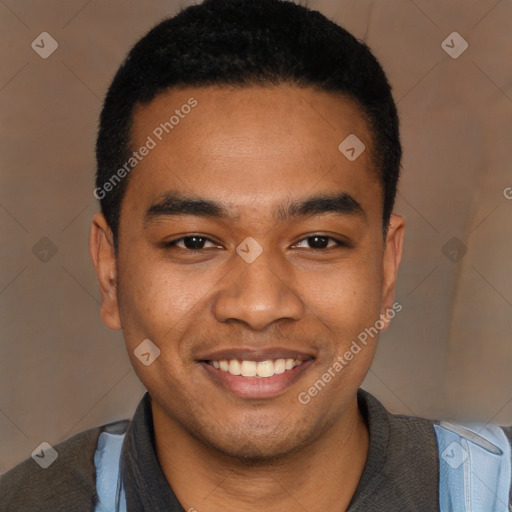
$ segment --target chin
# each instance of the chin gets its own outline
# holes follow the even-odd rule
[[[229,430],[224,430],[220,436],[210,437],[206,438],[202,436],[201,441],[219,454],[228,458],[237,460],[245,465],[252,465],[267,464],[270,462],[285,458],[294,453],[299,451],[313,441],[313,436],[304,431],[299,432],[295,429],[290,429],[286,431],[272,432],[270,428],[265,432],[248,431],[244,429],[244,432],[237,431],[233,432],[229,436]],[[209,432],[210,436],[215,432]]]
[[[291,446],[274,446],[267,443],[259,444],[246,444],[242,445],[238,444],[224,445],[218,445],[213,447],[223,455],[232,459],[235,459],[245,465],[252,466],[267,464],[272,461],[282,459],[300,449],[297,445]]]

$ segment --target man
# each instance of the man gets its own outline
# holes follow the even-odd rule
[[[510,485],[510,429],[481,425],[463,427],[389,414],[374,397],[359,389],[374,357],[378,335],[402,306],[393,297],[402,250],[404,219],[392,213],[401,157],[397,113],[386,76],[366,46],[318,13],[282,0],[207,0],[158,25],[134,47],[116,75],[105,100],[97,143],[98,168],[95,194],[102,206],[92,223],[90,251],[100,284],[103,322],[112,329],[122,329],[134,369],[148,391],[131,420],[86,431],[54,447],[59,457],[44,471],[30,459],[5,475],[0,486],[2,510],[248,511],[507,511]]]

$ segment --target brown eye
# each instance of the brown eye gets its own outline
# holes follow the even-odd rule
[[[187,249],[195,250],[204,248],[205,242],[206,244],[207,239],[203,237],[191,236],[193,237],[185,237],[180,240],[182,240],[185,247]]]
[[[303,248],[299,245],[304,243],[308,244],[307,248],[318,250],[326,249],[336,247],[350,247],[347,243],[329,236],[317,235],[313,235],[303,239],[296,244],[296,247]]]
[[[219,246],[206,237],[195,235],[189,235],[191,236],[182,237],[173,241],[167,242],[164,247],[179,247],[183,249],[194,251],[198,251],[204,249],[206,244],[210,243],[212,247],[219,247]]]

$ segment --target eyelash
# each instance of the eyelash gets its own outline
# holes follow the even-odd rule
[[[303,238],[298,241],[295,245],[299,244],[301,242],[309,240],[307,239],[319,238],[326,239],[330,241],[334,241],[337,246],[333,246],[324,248],[316,248],[318,249],[309,248],[314,251],[325,251],[329,249],[338,248],[352,248],[352,245],[344,241],[330,236],[318,234],[314,234]],[[177,243],[187,239],[194,238],[199,238],[211,243],[215,244],[217,243],[205,236],[197,234],[198,235],[190,235],[186,236],[164,243],[163,246],[165,248],[169,248],[178,247],[178,246]],[[196,249],[189,249],[185,247],[179,247],[181,249],[187,251],[192,254],[203,252],[206,248]]]

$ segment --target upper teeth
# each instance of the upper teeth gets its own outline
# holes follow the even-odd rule
[[[240,361],[236,359],[229,360],[211,361],[209,362],[216,368],[234,375],[240,375],[246,377],[270,377],[276,374],[281,374],[288,370],[290,370],[296,366],[300,365],[303,361],[294,359],[287,359],[267,360],[259,362],[247,360]]]

